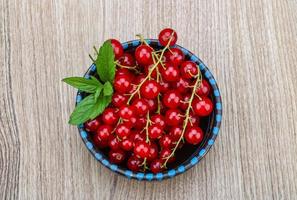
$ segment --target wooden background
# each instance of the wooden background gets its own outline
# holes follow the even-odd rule
[[[0,198],[9,199],[181,199],[297,199],[297,193],[297,56],[297,0],[230,0],[226,1],[210,0],[185,0],[181,1],[169,0],[152,1],[114,0],[0,0]],[[98,163],[86,149],[78,134],[76,127],[67,125],[68,117],[73,108],[76,91],[62,83],[61,78],[69,76],[81,76],[91,63],[87,53],[92,52],[92,46],[101,44],[105,40],[112,37],[125,41],[134,39],[136,33],[141,33],[146,37],[155,38],[163,27],[173,27],[179,34],[179,44],[196,53],[210,68],[217,80],[221,90],[223,101],[223,122],[220,134],[214,146],[201,163],[186,173],[173,179],[160,182],[137,182],[115,175]]]

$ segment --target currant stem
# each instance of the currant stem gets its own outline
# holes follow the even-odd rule
[[[149,135],[148,130],[148,128],[151,123],[150,119],[150,115],[148,111],[147,115],[146,126],[145,128],[146,132],[146,143],[150,143]]]

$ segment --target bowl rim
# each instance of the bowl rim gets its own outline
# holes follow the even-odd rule
[[[176,47],[182,50],[185,55],[189,56],[191,61],[195,62],[199,67],[203,75],[203,77],[207,79],[211,86],[214,98],[214,120],[213,125],[210,130],[210,138],[206,141],[204,145],[196,155],[194,154],[188,159],[183,163],[173,169],[166,170],[166,171],[155,174],[152,173],[134,172],[130,170],[126,170],[119,166],[115,164],[111,164],[103,153],[102,153],[96,148],[94,148],[93,142],[88,138],[89,134],[84,128],[83,124],[78,125],[78,129],[82,140],[87,148],[89,150],[96,160],[112,171],[125,176],[130,179],[145,180],[151,181],[152,180],[161,180],[165,179],[170,178],[183,173],[197,164],[208,152],[213,145],[218,134],[220,129],[222,117],[222,102],[220,92],[215,79],[211,72],[201,60],[198,56],[195,55],[190,51],[179,45],[175,45],[172,47]],[[140,40],[133,40],[122,43],[124,50],[132,47],[136,47],[140,44]],[[89,78],[89,73],[96,71],[96,67],[93,63],[88,69],[84,76],[85,78]],[[161,48],[161,46],[157,39],[144,39],[149,44],[153,43]],[[83,98],[79,90],[76,97],[76,106]]]

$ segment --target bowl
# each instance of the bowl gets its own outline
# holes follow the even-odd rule
[[[175,47],[180,48],[188,59],[196,63],[199,67],[203,77],[211,85],[212,89],[210,96],[214,104],[214,110],[210,116],[201,120],[201,127],[205,134],[202,142],[197,146],[189,145],[185,145],[181,150],[177,151],[175,162],[168,165],[167,170],[157,174],[149,173],[135,172],[131,171],[124,166],[110,163],[107,155],[107,151],[96,148],[89,133],[85,130],[83,125],[78,126],[79,133],[86,147],[94,157],[97,160],[106,167],[112,171],[131,179],[144,180],[162,180],[168,178],[170,178],[183,173],[198,163],[203,158],[213,145],[217,136],[218,135],[222,118],[222,105],[220,93],[216,81],[210,71],[200,59],[188,50],[176,44]],[[140,40],[132,40],[134,41],[129,41],[122,44],[125,51],[132,51],[140,44]],[[146,42],[156,49],[161,48],[161,46],[156,39],[146,39]],[[88,78],[96,72],[96,67],[93,63],[83,77]],[[76,103],[79,103],[86,95],[84,92],[78,91],[76,99]]]

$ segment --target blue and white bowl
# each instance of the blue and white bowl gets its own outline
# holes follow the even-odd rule
[[[170,178],[182,173],[196,165],[206,154],[213,145],[216,138],[219,132],[222,118],[222,105],[220,92],[215,79],[210,71],[197,56],[186,49],[176,44],[175,47],[180,48],[188,59],[196,63],[199,67],[202,73],[203,78],[208,81],[212,88],[212,92],[210,96],[214,104],[214,111],[210,116],[201,120],[201,127],[205,133],[203,141],[197,146],[189,145],[185,145],[181,150],[177,151],[175,163],[169,164],[167,170],[156,174],[150,173],[132,172],[124,166],[113,164],[109,162],[107,154],[104,150],[97,149],[93,143],[91,136],[85,129],[83,125],[79,125],[78,128],[80,135],[87,148],[94,157],[97,160],[106,167],[112,171],[125,176],[125,177],[140,180],[162,180],[168,178]],[[140,44],[140,40],[133,40],[122,44],[126,51],[133,50]],[[85,75],[87,79],[96,72],[96,67],[93,63],[89,68]],[[145,41],[155,48],[162,48],[156,39],[148,39]],[[85,94],[79,91],[77,92],[76,103],[79,103],[84,98]]]

